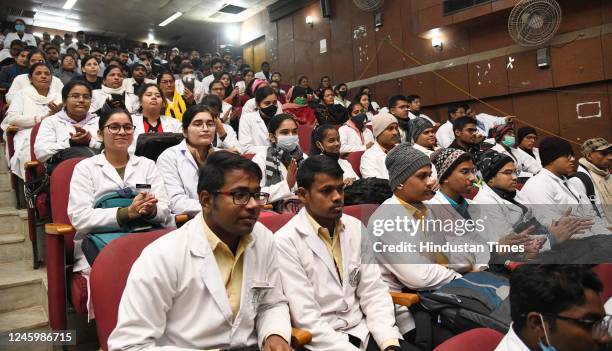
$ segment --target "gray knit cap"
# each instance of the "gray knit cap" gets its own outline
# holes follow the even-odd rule
[[[409,123],[409,141],[414,144],[418,138],[425,130],[429,128],[433,128],[435,126],[431,122],[426,119],[421,117],[413,118]]]
[[[431,162],[427,156],[422,152],[413,148],[407,143],[402,143],[395,146],[386,156],[385,162],[389,175],[389,184],[392,191],[409,177],[421,168],[427,165],[431,165]]]

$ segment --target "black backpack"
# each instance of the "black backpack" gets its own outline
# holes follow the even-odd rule
[[[162,133],[144,133],[139,135],[137,140],[135,154],[137,156],[142,156],[150,159],[156,161],[160,154],[165,150],[180,143],[184,139],[184,135],[180,133],[169,133],[166,132]]]
[[[591,178],[590,178],[589,174],[581,172],[577,172],[573,177],[577,178],[582,182],[586,189],[589,200],[590,201],[595,212],[601,218],[601,214],[595,202],[595,190],[594,185]],[[585,171],[589,172],[588,170]]]
[[[393,195],[392,191],[387,180],[373,177],[371,178],[363,178],[355,181],[349,186],[345,188],[344,195],[344,205],[373,204],[381,204]]]

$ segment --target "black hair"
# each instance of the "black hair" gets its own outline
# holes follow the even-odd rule
[[[351,102],[347,109],[348,111],[349,118],[352,117],[352,113],[353,109],[355,106],[360,106],[362,110],[363,108],[363,107],[360,102],[354,102],[356,101],[352,102]]]
[[[202,99],[201,104],[209,107],[217,111],[217,115],[221,114],[222,112],[222,101],[220,97],[214,94],[208,94]]]
[[[309,151],[309,156],[311,157],[317,155],[322,154],[323,151],[317,147],[316,143],[319,142],[323,143],[327,130],[337,130],[334,126],[330,124],[324,124],[320,125],[313,129],[311,136],[311,143]]]
[[[259,104],[269,96],[271,95],[275,95],[275,94],[274,90],[270,87],[266,85],[267,86],[262,86],[258,88],[255,94],[255,99],[257,107],[259,107]]]
[[[31,77],[36,69],[37,68],[41,66],[47,67],[52,75],[53,70],[50,65],[45,62],[38,62],[29,67],[28,76]]]
[[[129,52],[127,48],[123,48],[119,50],[118,53],[120,54],[124,53],[129,54]]]
[[[36,54],[41,54],[39,55],[43,56],[44,61],[47,61],[47,58],[46,53],[41,50],[37,48],[30,50],[27,59],[28,61],[28,65],[33,55],[34,56]]]
[[[468,116],[464,116],[456,119],[452,122],[453,130],[453,131],[458,130],[462,130],[468,124],[474,124],[476,125],[477,123],[475,119]]]
[[[211,65],[211,67],[215,65],[216,64],[221,63],[223,66],[224,62],[223,59],[222,59],[218,57],[214,57],[211,61],[210,67]]]
[[[110,74],[113,69],[119,69],[122,75],[123,75],[123,71],[120,66],[114,65],[110,65],[106,67],[103,74],[103,79],[106,79],[107,75]]]
[[[59,53],[60,51],[57,46],[56,46],[52,44],[47,44],[46,46],[45,44],[44,50],[46,54],[49,50],[55,50]]]
[[[225,91],[225,95],[226,97],[230,96],[233,89],[234,89],[234,85],[233,81],[232,76],[229,72],[225,71],[223,71],[220,76],[220,78],[227,74],[229,82],[229,83],[227,87],[224,87]]]
[[[90,55],[86,55],[81,61],[81,71],[84,72],[84,67],[86,66],[87,62],[91,60],[91,59],[95,60],[98,65],[99,65],[98,61],[97,60],[94,56]]]
[[[194,68],[192,64],[190,63],[182,63],[179,67],[179,72],[182,72],[183,69],[188,68],[194,70]]]
[[[392,108],[394,108],[397,104],[397,103],[401,101],[405,101],[408,102],[408,100],[406,96],[402,95],[394,95],[389,99],[388,104],[389,109]]]
[[[97,47],[95,47],[91,49],[90,52],[92,55],[95,52],[100,52],[98,53],[104,54],[103,50]]]
[[[310,81],[308,77],[305,75],[300,75],[297,80],[297,85],[301,84],[300,83],[300,81],[302,81],[304,79],[308,79],[306,80]]]
[[[267,129],[270,134],[274,134],[276,131],[284,121],[289,120],[293,121],[298,127],[300,125],[299,124],[293,115],[284,113],[273,116],[268,123]]]
[[[156,87],[158,91],[162,96],[163,98],[163,92],[162,92],[160,87],[155,83],[146,83],[142,85],[137,92],[137,93],[139,100],[143,100],[142,99],[146,91],[149,87]]]
[[[406,100],[408,103],[412,103],[417,99],[421,99],[420,95],[412,94],[406,96]]]
[[[18,45],[23,47],[25,46],[24,42],[18,39],[14,39],[16,40],[11,41],[9,48],[14,47],[12,46]]]
[[[206,162],[199,170],[198,185],[197,189],[198,193],[205,191],[213,194],[225,185],[225,176],[228,172],[236,170],[242,170],[258,179],[258,184],[262,177],[262,172],[258,165],[252,161],[244,157],[231,152],[221,150],[213,153],[207,157]]]
[[[321,97],[320,97],[322,101],[324,94],[325,96],[325,92],[328,90],[332,91],[332,94],[336,95],[335,94],[334,89],[331,87],[326,87],[322,89],[321,90]]]
[[[86,82],[84,78],[79,78],[81,79],[73,79],[68,82],[62,89],[62,98],[64,102],[67,100],[68,95],[73,88],[77,86],[82,86],[86,87],[90,95],[92,94],[92,88],[90,84]]]
[[[208,91],[211,91],[214,84],[219,84],[223,85],[223,83],[218,79],[214,79],[209,85],[208,89],[210,90]],[[224,87],[223,87],[224,89],[226,88]]]
[[[255,73],[254,70],[249,67],[247,68],[245,68],[241,70],[241,76],[244,77],[250,72]]]
[[[161,84],[161,80],[164,75],[168,75],[171,76],[173,81],[175,80],[175,78],[173,74],[169,70],[165,70],[161,72],[157,75],[157,84],[159,85]]]
[[[449,106],[448,107],[448,116],[450,119],[450,115],[455,113],[462,107],[458,105],[451,105]]]
[[[327,75],[325,75],[320,78],[320,83],[322,83],[322,81],[326,78],[330,80],[331,82],[331,78]]]
[[[111,52],[111,51],[118,52],[118,48],[114,46],[109,46],[107,49],[106,53]]]
[[[130,113],[126,110],[122,108],[113,108],[107,112],[100,114],[98,122],[98,128],[101,132],[108,120],[112,115],[120,113],[126,114],[129,118],[131,123],[132,123],[132,118]]]
[[[215,115],[213,111],[207,106],[201,104],[197,104],[188,108],[184,113],[182,119],[182,126],[184,131],[186,131],[191,123],[194,117],[198,114],[202,112],[204,112],[209,113],[213,119]]]
[[[271,73],[270,76],[271,77],[276,74],[277,74],[282,77],[282,75],[279,71],[275,71]]]
[[[546,320],[547,315],[556,315],[574,306],[583,305],[586,301],[585,290],[590,289],[600,294],[603,288],[601,281],[588,266],[580,265],[564,265],[554,264],[542,265],[524,264],[510,274],[510,306],[512,320],[516,331],[520,332],[526,323],[526,315],[531,312],[541,312]],[[555,319],[548,319],[553,329]]]
[[[462,103],[460,104],[456,107],[461,108],[462,108],[467,112],[468,109],[470,109],[470,106],[466,103]]]
[[[73,59],[74,62],[75,60],[75,68],[76,66],[76,60],[71,55],[67,54],[62,54],[64,55],[61,55],[60,61],[63,65],[65,59],[69,57]]]
[[[339,91],[342,86],[344,86],[348,88],[347,84],[343,83],[340,83],[335,86],[334,87],[334,91]]]
[[[264,67],[262,66],[266,65],[270,66],[269,62],[265,61],[263,61],[260,66],[260,67]]]
[[[309,189],[313,182],[317,173],[324,173],[336,178],[342,178],[344,172],[336,160],[326,155],[316,155],[308,158],[302,161],[297,172],[297,176],[296,178],[298,186],[307,189]]]

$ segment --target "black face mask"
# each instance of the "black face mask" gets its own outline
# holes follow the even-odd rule
[[[348,93],[348,91],[339,91],[339,95],[344,99],[347,97]]]
[[[362,113],[352,117],[351,119],[354,124],[361,129],[362,129],[364,124],[367,117],[366,114]]]
[[[277,110],[277,106],[275,105],[271,105],[265,108],[260,108],[260,111],[265,115],[270,118],[272,117],[276,114]]]

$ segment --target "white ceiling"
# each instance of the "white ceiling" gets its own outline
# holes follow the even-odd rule
[[[72,10],[62,10],[65,0],[52,0],[48,1],[36,0],[0,0],[0,11],[3,20],[13,21],[17,12],[23,9],[37,12],[33,18],[24,18],[27,24],[69,31],[81,30],[142,41],[146,41],[151,32],[157,43],[170,44],[192,43],[196,47],[202,45],[197,41],[211,37],[210,32],[224,32],[228,26],[235,26],[278,0],[108,0],[78,0]],[[223,6],[229,4],[244,7],[248,9],[237,15],[217,13]],[[164,28],[157,25],[177,11],[184,14]]]

